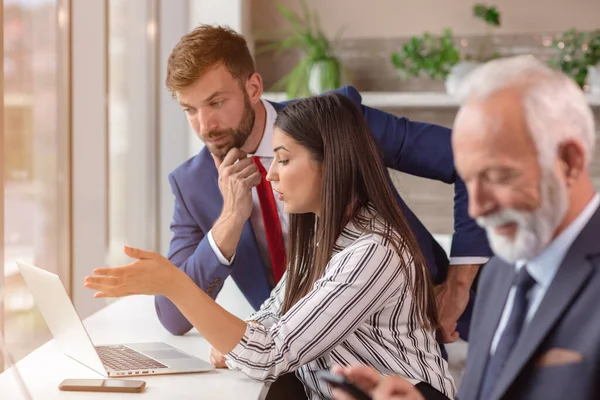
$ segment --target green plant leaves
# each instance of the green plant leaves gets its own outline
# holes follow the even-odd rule
[[[588,71],[587,67],[591,65],[597,65],[600,61],[600,30],[589,32],[581,32],[574,29],[566,30],[560,37],[553,41],[553,47],[556,51],[556,55],[549,60],[548,64],[552,67],[560,70],[571,77],[580,87],[584,87],[586,80]]]
[[[278,11],[288,22],[291,29],[285,32],[283,39],[273,41],[257,49],[257,53],[263,53],[273,51],[275,56],[279,56],[282,52],[295,49],[300,50],[303,54],[301,61],[285,76],[275,83],[273,90],[285,90],[289,98],[301,97],[309,95],[309,85],[310,71],[315,64],[323,60],[327,61],[334,60],[338,66],[340,61],[333,55],[329,39],[322,32],[318,15],[311,13],[305,1],[301,0],[301,15],[282,4],[277,4]],[[339,87],[341,68],[337,68],[339,74],[328,73],[324,75],[331,80],[330,86],[338,82],[335,88]]]
[[[451,30],[447,29],[441,36],[436,36],[429,33],[413,37],[404,45],[401,51],[392,53],[391,57],[391,61],[401,77],[428,77],[432,79],[444,79],[450,72],[451,68],[460,61],[460,54],[458,49],[454,43]]]
[[[442,35],[436,36],[426,32],[422,35],[413,37],[403,46],[402,50],[391,54],[391,61],[401,77],[428,77],[432,79],[445,79],[453,68],[461,59],[459,48],[455,45],[451,30],[447,28]],[[481,19],[491,27],[500,27],[500,13],[495,6],[487,6],[483,4],[476,4],[473,8],[474,17]],[[465,60],[472,60],[487,61],[499,57],[498,52],[483,52],[492,45],[488,32],[481,45],[477,55],[465,55]]]
[[[481,3],[474,5],[473,10],[473,14],[476,18],[480,18],[487,24],[491,26],[498,27],[500,26],[500,14],[495,6],[487,6]]]

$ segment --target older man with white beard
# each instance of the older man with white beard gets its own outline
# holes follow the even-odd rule
[[[455,120],[453,146],[456,167],[467,186],[469,197],[469,213],[486,231],[496,257],[487,264],[482,275],[471,329],[467,364],[458,398],[462,400],[531,399],[600,399],[600,198],[594,189],[589,171],[589,164],[594,152],[595,131],[593,114],[584,95],[574,82],[561,73],[552,71],[530,56],[492,61],[473,72],[463,87],[462,106]],[[427,398],[399,377],[382,378],[365,366],[334,370],[344,374],[377,400]],[[347,395],[336,391],[336,399],[348,399]]]

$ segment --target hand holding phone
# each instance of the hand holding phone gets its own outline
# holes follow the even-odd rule
[[[60,391],[76,391],[99,392],[109,392],[132,393],[142,393],[146,385],[145,381],[137,380],[107,379],[65,379],[59,386]]]
[[[321,371],[317,373],[319,378],[325,381],[333,387],[344,391],[355,398],[357,400],[373,400],[370,396],[360,389],[345,377],[342,375],[332,373],[328,371]]]

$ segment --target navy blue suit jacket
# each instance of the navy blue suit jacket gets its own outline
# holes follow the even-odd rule
[[[223,201],[218,186],[218,173],[210,154],[205,147],[200,153],[185,162],[170,174],[169,179],[175,198],[175,206],[171,229],[173,233],[168,258],[194,280],[198,286],[214,298],[219,292],[225,279],[231,276],[251,305],[256,309],[267,299],[272,289],[267,278],[253,229],[248,220],[244,226],[234,262],[229,266],[221,264],[214,253],[206,236],[221,213]],[[334,91],[349,98],[359,106],[382,153],[387,167],[417,176],[436,180],[455,185],[454,229],[451,257],[476,256],[488,257],[492,255],[485,233],[468,215],[468,200],[465,185],[456,173],[451,146],[451,129],[426,123],[415,122],[363,105],[359,92],[350,85]],[[430,233],[406,205],[394,188],[395,196],[416,236],[435,284],[442,283],[446,278],[449,263],[447,255]],[[172,303],[164,297],[156,296],[156,309],[161,323],[173,334],[185,334],[192,326]],[[459,321],[459,331],[463,338],[467,337],[471,310],[469,306]],[[277,112],[288,103],[272,103]]]

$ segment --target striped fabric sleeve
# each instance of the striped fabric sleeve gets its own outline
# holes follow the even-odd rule
[[[240,370],[250,377],[262,381],[274,381],[278,376],[293,371],[327,353],[339,344],[372,314],[401,289],[406,281],[405,275],[399,266],[399,257],[397,253],[371,239],[366,239],[350,247],[332,259],[324,276],[316,282],[312,291],[289,310],[280,320],[270,328],[248,325],[245,333],[238,345],[226,356],[229,368]]]
[[[274,325],[279,321],[285,293],[285,285],[287,274],[285,272],[276,287],[271,291],[270,297],[261,305],[260,309],[248,317],[245,321],[255,321],[268,328]]]

